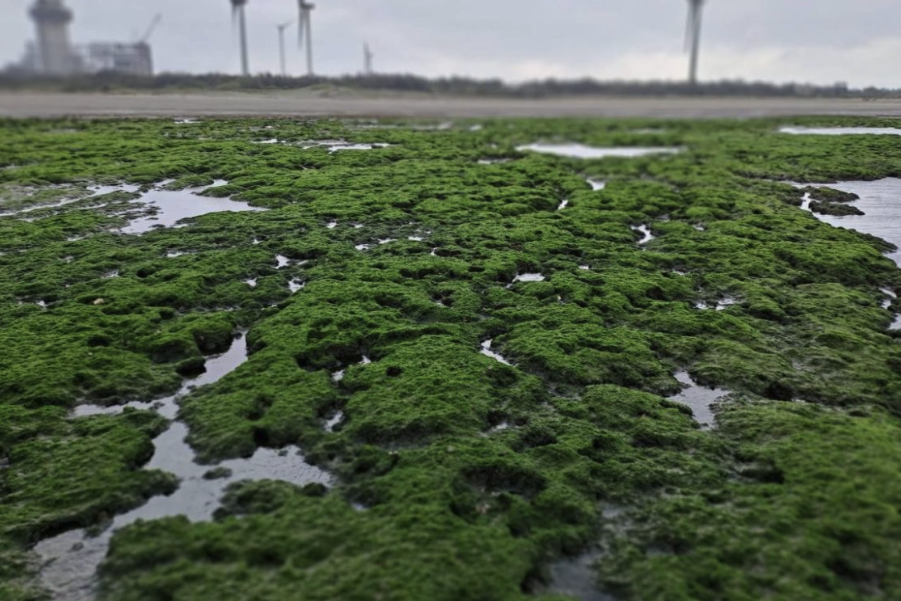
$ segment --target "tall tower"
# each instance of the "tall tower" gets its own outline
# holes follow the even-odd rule
[[[38,65],[41,73],[56,75],[66,75],[75,71],[75,66],[70,45],[68,27],[73,19],[73,13],[63,5],[62,0],[36,0],[30,12],[37,28],[37,41]]]

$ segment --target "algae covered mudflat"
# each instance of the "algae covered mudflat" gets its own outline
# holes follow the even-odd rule
[[[898,128],[895,119],[796,118],[743,121],[485,120],[450,123],[265,119],[0,121],[0,557],[0,599],[97,599],[113,601],[239,599],[481,600],[644,599],[693,600],[901,598],[901,349],[895,328],[901,279],[890,242],[854,229],[855,215],[901,199],[883,188],[851,183],[901,177],[898,136],[786,134],[779,128]],[[527,150],[568,147],[605,149],[572,157]]]

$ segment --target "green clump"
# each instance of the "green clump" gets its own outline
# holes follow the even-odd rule
[[[843,203],[852,202],[860,199],[859,195],[827,187],[821,187],[807,186],[803,191],[809,193],[811,198],[818,201],[829,204],[836,203]]]
[[[735,445],[735,477],[722,483],[714,497],[703,490],[653,502],[644,508],[635,525],[616,539],[615,551],[598,566],[605,582],[628,597],[639,595],[668,600],[751,599],[766,593],[772,599],[831,599],[896,598],[901,592],[901,580],[895,567],[901,560],[895,540],[901,532],[901,522],[894,508],[901,495],[901,457],[899,453],[901,437],[896,420],[880,412],[861,418],[812,406],[749,404],[728,407],[719,417],[724,433]]]
[[[833,202],[826,202],[814,201],[810,203],[810,210],[819,214],[834,216],[846,216],[853,215],[860,216],[866,214],[856,207],[840,204]]]

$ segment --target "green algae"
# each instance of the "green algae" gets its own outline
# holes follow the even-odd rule
[[[105,599],[283,598],[298,592],[310,599],[521,599],[542,592],[549,562],[604,541],[613,548],[599,575],[624,598],[819,598],[858,598],[874,592],[897,594],[894,548],[899,491],[876,484],[890,477],[901,412],[901,360],[881,288],[901,290],[901,278],[882,240],[823,224],[799,208],[804,191],[774,180],[809,182],[901,176],[891,136],[809,137],[777,134],[780,121],[488,120],[475,132],[464,123],[444,130],[360,127],[351,121],[209,120],[186,127],[166,121],[3,121],[0,169],[0,203],[15,209],[86,196],[91,184],[165,185],[174,190],[228,181],[204,194],[245,200],[267,212],[210,214],[138,237],[110,233],[124,224],[135,195],[119,193],[36,210],[32,221],[0,216],[0,410],[1,507],[0,538],[14,548],[1,585],[24,599],[35,590],[24,551],[38,539],[70,527],[91,526],[175,485],[166,475],[140,471],[162,422],[146,412],[72,419],[66,411],[82,401],[108,405],[169,395],[210,355],[225,350],[237,329],[248,329],[249,361],[216,384],[189,394],[180,404],[193,447],[204,462],[251,455],[256,448],[300,444],[307,458],[340,476],[332,491],[264,481],[232,487],[214,523],[191,525],[181,517],[136,524],[116,533],[101,579]],[[515,147],[540,140],[686,148],[682,154],[630,159],[580,160],[519,153]],[[735,390],[713,433],[699,430],[684,407],[662,399],[680,390],[672,374],[685,366],[699,382]],[[606,532],[603,505],[633,507],[637,522],[621,538]],[[362,151],[304,147],[327,138],[391,146]],[[795,119],[796,124],[886,125],[885,120]],[[631,227],[647,224],[657,238],[641,248]],[[488,338],[512,366],[479,353]],[[738,301],[721,312],[695,308],[727,298]],[[542,273],[544,282],[513,281],[520,273]],[[820,527],[819,514],[851,528]],[[606,189],[592,192],[588,176],[607,181]],[[295,278],[307,285],[293,295],[287,284]],[[823,191],[822,203],[847,201]],[[853,489],[843,475],[860,469]],[[482,158],[512,159],[484,166]],[[279,269],[276,254],[292,261]]]

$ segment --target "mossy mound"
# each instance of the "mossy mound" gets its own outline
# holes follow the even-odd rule
[[[397,120],[376,128],[339,120],[220,119],[183,126],[164,120],[0,121],[0,167],[0,205],[29,214],[0,215],[0,526],[4,552],[0,594],[18,600],[39,595],[27,549],[38,539],[65,529],[103,524],[109,516],[177,486],[169,475],[143,470],[165,421],[149,411],[74,419],[69,411],[80,403],[115,405],[171,395],[246,329],[249,359],[213,385],[192,390],[179,402],[191,444],[204,462],[252,456],[257,449],[299,445],[309,461],[336,474],[335,486],[297,488],[277,480],[245,483],[230,488],[213,523],[190,524],[183,517],[139,523],[117,532],[101,575],[101,597],[108,600],[195,599],[518,599],[553,594],[547,566],[593,547],[606,549],[600,583],[628,599],[850,599],[900,596],[895,541],[901,525],[894,450],[901,427],[901,353],[882,289],[901,290],[901,274],[880,239],[827,225],[800,208],[804,191],[776,180],[810,182],[900,176],[901,160],[890,137],[797,137],[776,134],[781,121],[493,120],[437,129]],[[218,181],[228,182],[202,193],[208,198],[240,199],[266,211],[207,214],[138,236],[115,232],[146,212],[136,199],[159,184],[176,191]],[[600,146],[671,146],[685,149],[675,155],[581,160],[518,152],[516,147],[538,141],[571,141]],[[681,390],[673,374],[687,368],[697,382],[734,392],[718,409],[718,429],[701,430],[687,408],[665,399]],[[794,125],[896,125],[892,120],[792,119]],[[818,187],[814,202],[830,211],[851,199]],[[96,196],[89,186],[125,182],[139,188]],[[376,148],[331,151],[316,140],[343,140]],[[646,226],[655,238],[639,246],[638,226]],[[622,507],[621,519],[602,509]],[[588,178],[608,182],[596,191]]]

